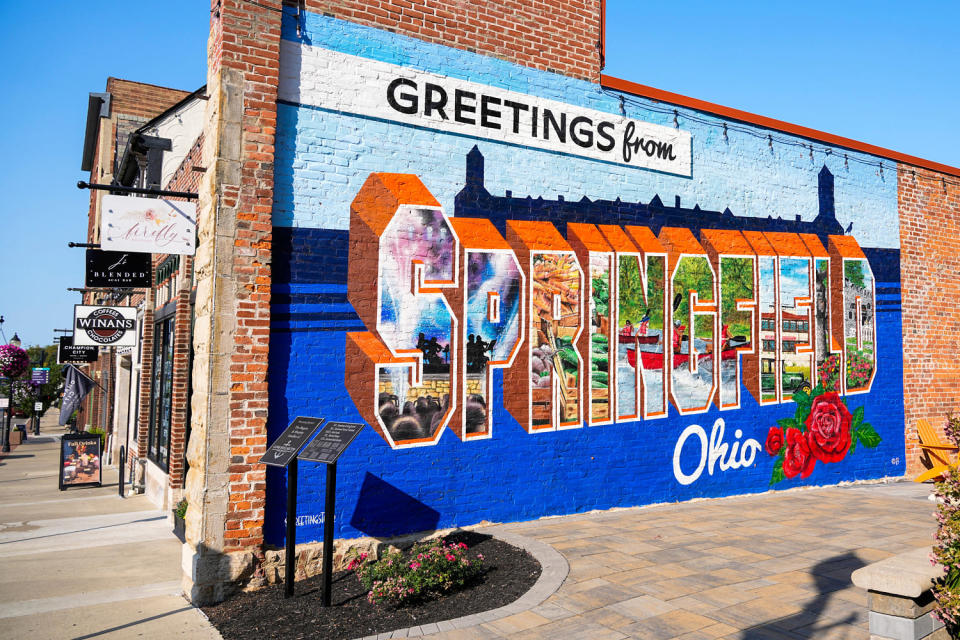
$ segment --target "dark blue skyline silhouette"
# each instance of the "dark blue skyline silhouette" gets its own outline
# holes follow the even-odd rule
[[[728,229],[758,231],[769,231],[817,234],[826,248],[828,235],[844,235],[845,230],[836,218],[834,200],[834,176],[825,165],[819,173],[819,213],[813,221],[805,221],[798,215],[793,219],[774,217],[737,216],[728,207],[721,212],[702,209],[699,205],[689,208],[682,207],[680,196],[675,196],[673,206],[666,206],[658,194],[648,203],[613,200],[592,200],[586,197],[571,202],[560,195],[556,200],[547,200],[541,197],[515,197],[509,189],[504,196],[492,196],[484,185],[484,157],[475,145],[466,156],[465,186],[455,197],[454,216],[487,218],[504,234],[506,220],[526,220],[576,222],[599,224],[636,225],[649,227],[657,235],[663,226],[688,228],[698,237],[701,229]]]

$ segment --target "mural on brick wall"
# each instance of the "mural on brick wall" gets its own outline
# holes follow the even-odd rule
[[[491,434],[489,368],[495,365],[507,367],[503,404],[528,433],[667,417],[666,400],[679,415],[739,409],[741,387],[750,390],[758,404],[796,405],[794,415],[779,419],[766,435],[765,450],[775,459],[771,483],[811,474],[817,463],[837,463],[858,446],[876,448],[881,438],[865,419],[863,406],[851,414],[842,395],[867,392],[873,376],[873,282],[867,262],[854,238],[829,235],[827,248],[811,233],[703,230],[699,242],[687,228],[663,227],[657,237],[648,227],[569,223],[566,240],[550,222],[506,221],[506,241],[486,219],[448,219],[422,182],[411,174],[371,174],[352,205],[350,277],[358,283],[376,271],[380,313],[372,332],[346,334],[352,344],[366,345],[359,369],[348,368],[347,387],[358,409],[394,448],[434,443],[452,411],[460,417],[453,429],[462,438]],[[711,456],[722,466],[753,465],[760,443],[737,432],[730,450],[723,441],[723,419],[717,419],[709,443],[703,429],[688,429],[677,442],[673,472],[681,485],[695,481]],[[688,436],[700,436],[700,460],[691,474],[678,463]],[[466,253],[467,278],[458,278],[458,225],[468,244],[486,247],[487,253]],[[350,296],[356,306],[368,303],[368,287]],[[467,327],[462,350],[455,339],[457,326]],[[524,347],[519,334],[525,314],[529,339]],[[459,288],[445,300],[434,286]],[[609,409],[622,392],[625,398],[615,416]],[[521,308],[523,282],[529,282],[526,308]],[[510,362],[518,344],[523,355],[514,368]],[[379,220],[380,233],[369,234],[372,220]],[[739,365],[744,356],[753,364],[744,370]],[[831,307],[825,302],[830,296],[842,302]]]
[[[339,461],[337,536],[381,536],[488,521],[513,521],[572,512],[897,475],[904,469],[897,178],[877,172],[864,155],[769,143],[765,129],[751,135],[669,113],[578,81],[308,13],[284,21],[278,106],[270,363],[270,439],[298,414],[370,424]],[[276,544],[283,540],[284,476],[269,470],[266,538]],[[307,463],[300,468],[301,515],[322,512],[323,475]],[[322,529],[307,517],[298,529],[298,541],[318,540]]]

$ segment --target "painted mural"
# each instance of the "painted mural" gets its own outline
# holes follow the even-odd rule
[[[718,118],[686,118],[588,83],[308,13],[284,22],[278,107],[270,361],[270,439],[298,414],[369,424],[338,462],[337,536],[387,536],[486,521],[517,521],[558,514],[896,475],[904,472],[902,353],[896,176],[877,171],[870,155],[769,143],[766,130],[726,132]],[[282,543],[285,481],[282,471],[268,470],[266,540]],[[300,468],[300,514],[322,512],[323,474],[308,463]],[[323,529],[306,519],[297,541],[319,540]]]
[[[353,203],[354,229],[367,230],[364,221],[381,217],[381,236],[353,240],[350,269],[356,281],[377,270],[380,312],[374,332],[346,335],[357,344],[378,340],[381,350],[367,352],[369,363],[360,374],[377,380],[376,412],[365,406],[369,386],[348,375],[347,387],[362,414],[373,415],[388,442],[396,448],[431,443],[453,409],[463,416],[456,430],[460,437],[491,434],[489,366],[501,364],[518,384],[506,387],[504,405],[529,433],[667,416],[665,398],[679,415],[740,409],[740,389],[759,390],[754,399],[761,404],[796,405],[796,417],[778,420],[783,432],[768,434],[767,449],[780,455],[774,473],[791,477],[797,458],[806,478],[814,460],[836,462],[861,439],[863,409],[853,422],[838,393],[864,393],[873,375],[873,283],[867,260],[845,257],[863,255],[854,238],[830,235],[826,252],[815,234],[702,230],[699,242],[688,229],[664,226],[656,237],[649,228],[569,223],[565,239],[551,222],[508,221],[506,241],[487,219],[448,219],[440,208],[423,208],[434,197],[415,175],[372,174]],[[822,254],[843,267],[819,275],[823,291],[835,290],[840,320],[825,328],[827,313],[815,313],[817,270],[826,267]],[[480,235],[488,247],[500,247],[500,253],[467,253],[467,278],[457,278],[458,226],[465,235]],[[759,309],[759,368],[741,369],[741,357],[754,353],[755,310]],[[516,370],[510,364],[525,314],[529,339]],[[817,334],[823,345],[842,342],[846,347],[815,362]],[[459,356],[450,354],[457,326],[465,327],[466,339]],[[467,288],[448,300],[426,284]],[[522,282],[529,282],[527,309],[520,308]],[[610,413],[611,400],[624,395],[615,416]],[[385,189],[396,211],[383,210]],[[412,358],[410,366],[386,368],[405,358]],[[824,454],[823,438],[834,440],[829,455]],[[630,236],[655,253],[646,255]],[[787,446],[770,448],[778,436]],[[773,255],[755,255],[753,246]],[[822,426],[828,415],[836,424]]]

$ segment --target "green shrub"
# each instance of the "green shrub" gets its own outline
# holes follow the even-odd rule
[[[960,630],[960,473],[954,466],[944,473],[942,480],[936,483],[937,509],[935,513],[939,525],[935,537],[935,543],[933,547],[932,560],[943,567],[944,575],[934,583],[933,593],[936,601],[934,615],[945,623],[952,637],[958,637]],[[950,415],[945,426],[945,433],[947,440],[960,447],[960,417]]]
[[[89,426],[86,431],[91,434],[95,434],[100,435],[101,443],[101,452],[105,447],[106,433],[104,428],[99,426]]]
[[[383,603],[401,605],[457,590],[483,573],[483,556],[479,553],[473,558],[468,557],[467,545],[463,543],[447,543],[442,537],[431,541],[417,544],[406,552],[388,553],[378,561],[369,561],[366,553],[362,553],[352,559],[347,568],[353,570],[368,592],[368,600],[373,603]]]
[[[174,510],[175,516],[180,519],[184,519],[188,508],[188,502],[186,498],[182,498],[177,504]]]

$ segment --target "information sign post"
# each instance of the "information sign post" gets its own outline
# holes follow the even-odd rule
[[[322,567],[323,585],[322,606],[331,607],[332,572],[336,471],[336,461],[365,426],[355,423],[331,422],[326,425],[315,439],[299,454],[298,458],[326,464],[326,487],[324,521],[324,533]]]
[[[285,575],[284,598],[290,597],[294,594],[296,526],[297,466],[297,453],[316,431],[324,421],[325,418],[297,417],[267,450],[260,460],[264,464],[287,469],[287,503],[285,549]]]

